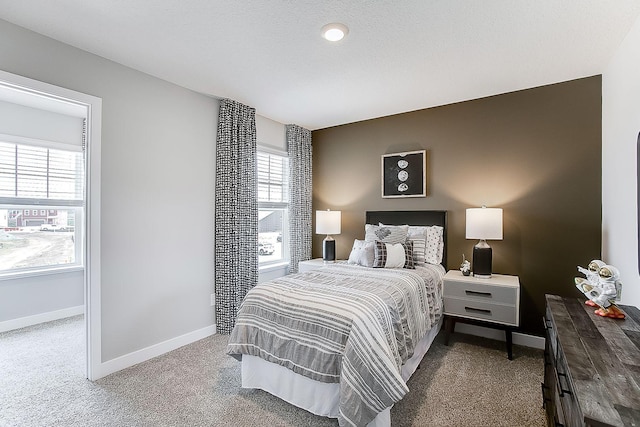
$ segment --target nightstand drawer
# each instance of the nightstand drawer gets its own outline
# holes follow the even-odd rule
[[[469,300],[476,302],[483,302],[505,304],[516,305],[518,296],[518,288],[499,286],[488,284],[466,282],[448,281],[444,289],[444,296]]]
[[[497,304],[493,302],[487,302],[474,300],[454,298],[445,295],[444,300],[444,306],[445,314],[449,315],[481,320],[517,326],[518,325],[516,309],[515,305],[507,305]]]

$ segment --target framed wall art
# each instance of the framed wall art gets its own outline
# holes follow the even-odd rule
[[[419,197],[426,197],[426,150],[419,150],[400,153],[388,154],[382,155],[382,198],[388,198]]]

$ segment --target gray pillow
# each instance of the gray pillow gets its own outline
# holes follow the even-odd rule
[[[362,240],[355,239],[354,242],[350,256],[349,254],[348,264],[355,264],[367,267],[373,267],[374,259],[374,242],[369,242]]]
[[[381,242],[393,244],[406,242],[408,233],[409,226],[407,225],[394,226],[386,225],[382,226],[369,224],[365,224],[365,241],[381,241]]]

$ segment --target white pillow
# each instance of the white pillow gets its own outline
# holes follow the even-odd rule
[[[348,264],[355,264],[367,267],[373,267],[374,259],[374,242],[369,242],[362,240],[355,239],[350,255],[349,254]]]
[[[393,244],[398,243],[402,243],[406,241],[409,227],[408,225],[394,226],[381,226],[369,224],[365,224],[365,241],[379,241]]]
[[[432,264],[440,264],[442,261],[444,245],[443,236],[443,227],[439,226],[429,226],[427,232],[427,236],[425,256],[425,262]]]

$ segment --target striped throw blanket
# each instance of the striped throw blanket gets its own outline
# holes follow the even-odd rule
[[[401,376],[401,366],[411,356],[418,341],[439,319],[441,312],[441,285],[444,269],[440,266],[419,267],[415,270],[399,269],[374,269],[335,263],[313,271],[287,276],[256,286],[245,297],[229,340],[228,353],[239,359],[242,354],[253,355],[288,368],[297,373],[318,381],[340,383],[339,426],[364,426],[380,412],[403,398],[409,390]]]

